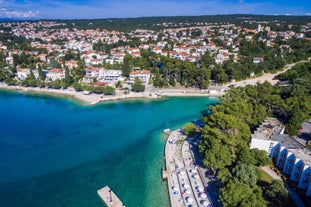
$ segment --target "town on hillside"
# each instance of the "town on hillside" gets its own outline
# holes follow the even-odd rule
[[[238,19],[238,23],[211,22],[194,22],[190,24],[184,23],[161,22],[161,29],[142,29],[138,26],[135,30],[128,32],[104,29],[82,29],[73,23],[52,20],[7,22],[0,23],[0,80],[10,85],[18,85],[35,87],[64,88],[72,86],[78,91],[103,92],[107,95],[113,95],[116,88],[122,90],[126,93],[131,90],[138,92],[144,91],[146,87],[165,88],[175,87],[205,89],[213,85],[217,85],[237,80],[242,80],[265,73],[280,70],[286,64],[309,58],[311,41],[311,21],[298,23],[290,23],[279,20],[263,20],[259,18],[243,16]],[[88,25],[92,25],[91,19]]]
[[[205,21],[203,17],[197,17],[190,21],[185,17],[158,18],[154,24],[147,26],[141,22],[151,20],[147,18],[114,20],[49,20],[0,22],[0,87],[43,92],[47,91],[87,98],[92,105],[100,101],[120,99],[120,94],[127,98],[145,97],[148,92],[154,92],[157,97],[173,91],[186,96],[192,91],[215,96],[224,90],[217,102],[202,112],[200,120],[187,123],[182,128],[175,131],[165,130],[169,134],[165,147],[165,166],[162,170],[162,178],[168,180],[168,190],[171,206],[233,207],[254,206],[258,207],[273,206],[310,206],[311,196],[311,121],[311,17],[284,17],[241,15],[213,16],[213,21]],[[124,205],[108,186],[97,192],[108,206],[113,206],[112,198],[119,207]],[[112,24],[122,21],[131,22],[131,30],[115,29],[123,27]],[[266,81],[268,76],[273,79],[273,85]],[[100,22],[108,22],[110,26],[100,25]],[[186,107],[197,107],[190,104]]]

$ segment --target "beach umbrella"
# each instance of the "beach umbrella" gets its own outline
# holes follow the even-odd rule
[[[187,197],[186,199],[188,203],[192,203],[193,202],[193,198],[191,197]]]
[[[208,206],[209,203],[205,200],[201,203],[205,206]]]
[[[192,176],[196,179],[197,179],[200,177],[196,174]]]
[[[206,198],[208,196],[204,193],[200,193],[199,196],[199,197]]]
[[[187,189],[187,188],[191,187],[186,183],[182,185],[184,186],[183,187]]]
[[[197,190],[201,192],[204,191],[204,188],[200,186],[199,187],[198,185]]]
[[[185,175],[185,171],[180,171],[181,176],[182,175]]]
[[[195,174],[196,174],[196,170],[194,169],[190,169],[189,172]]]
[[[179,189],[175,186],[174,186],[171,188],[175,191],[177,191]]]
[[[185,190],[185,193],[188,195],[191,193],[190,190]]]

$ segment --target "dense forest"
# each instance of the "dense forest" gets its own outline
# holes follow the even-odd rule
[[[58,22],[63,23],[66,25],[54,27],[57,28],[66,28],[89,29],[102,29],[115,30],[124,32],[128,32],[138,29],[145,29],[158,30],[166,28],[175,28],[180,27],[181,23],[184,26],[198,26],[198,23],[217,23],[224,24],[226,23],[235,24],[238,26],[242,26],[251,25],[253,21],[280,22],[288,24],[305,24],[311,21],[309,16],[299,16],[277,15],[262,15],[240,14],[233,14],[229,15],[214,15],[192,16],[174,16],[152,17],[123,18],[116,18],[94,19],[75,19],[69,20],[51,19],[49,20]],[[13,22],[24,21],[23,19],[0,19],[0,22]],[[272,29],[283,28],[276,25],[276,24],[271,24]],[[41,20],[32,20],[30,19],[26,21],[32,22],[36,22]],[[253,28],[255,28],[257,24],[253,24]]]
[[[304,24],[310,21],[310,16],[291,16],[259,15],[237,14],[232,15],[215,15],[193,16],[179,16],[157,17],[150,17],[128,18],[120,18],[98,19],[61,20],[58,21],[65,22],[67,28],[74,27],[80,29],[101,29],[116,30],[120,31],[127,32],[137,29],[147,29],[158,30],[168,28],[180,27],[180,23],[186,26],[197,26],[197,23],[205,22],[208,23],[232,23],[237,25],[237,26],[246,24],[244,20],[263,21],[273,22],[276,21],[291,24]],[[254,24],[254,28],[257,26]],[[167,24],[162,24],[165,22]]]
[[[310,119],[311,113],[311,63],[304,63],[297,65],[290,70],[278,76],[282,81],[286,81],[289,84],[273,86],[267,82],[253,86],[249,85],[245,87],[233,88],[224,95],[221,99],[221,104],[210,107],[211,115],[203,116],[202,120],[206,123],[202,130],[202,138],[199,148],[204,160],[205,165],[213,167],[220,181],[220,198],[224,207],[261,206],[290,206],[287,193],[282,184],[275,181],[271,183],[262,182],[255,167],[271,164],[271,160],[266,156],[266,152],[255,149],[249,149],[249,146],[251,134],[262,121],[267,117],[276,117],[281,120],[286,124],[286,129],[285,133],[292,135],[296,135],[303,121]]]

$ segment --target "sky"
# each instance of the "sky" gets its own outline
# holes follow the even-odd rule
[[[45,19],[76,19],[109,18],[143,17],[150,16],[191,16],[204,15],[227,14],[255,14],[278,15],[307,15],[311,16],[311,0],[83,0],[0,0],[0,18]]]

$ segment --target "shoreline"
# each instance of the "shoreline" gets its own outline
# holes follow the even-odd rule
[[[220,97],[224,95],[226,90],[231,86],[240,87],[238,86],[255,85],[267,81],[274,85],[279,81],[275,79],[275,76],[281,73],[285,72],[295,66],[296,64],[305,62],[307,61],[301,61],[285,65],[283,69],[275,73],[267,73],[257,77],[250,78],[245,80],[227,83],[220,86],[216,86],[217,89],[215,90],[211,88],[203,90],[199,89],[188,88],[158,89],[147,90],[143,92],[137,93],[129,91],[129,94],[124,94],[124,92],[119,90],[116,91],[116,95],[111,96],[107,96],[102,94],[96,94],[92,93],[87,95],[82,92],[84,91],[78,92],[73,89],[74,88],[62,89],[39,88],[37,87],[26,87],[17,85],[13,86],[10,86],[0,81],[0,89],[9,90],[13,90],[23,92],[31,92],[39,94],[59,95],[76,99],[85,103],[89,105],[95,105],[102,102],[115,101],[119,100],[136,99],[144,98],[151,99],[156,99],[164,97]]]
[[[92,93],[87,95],[82,92],[84,91],[78,92],[73,89],[74,88],[62,89],[41,88],[37,87],[26,87],[17,85],[13,86],[10,86],[4,83],[0,82],[0,89],[11,91],[16,91],[24,93],[29,93],[27,92],[38,94],[38,95],[42,94],[47,95],[62,96],[67,97],[81,101],[86,104],[91,106],[103,102],[122,100],[135,99],[147,98],[148,99],[158,99],[164,97],[205,97],[203,96],[210,97],[218,97],[224,94],[223,93],[215,94],[210,94],[206,91],[200,90],[191,90],[187,89],[183,90],[169,89],[164,89],[157,91],[147,91],[138,93],[132,92],[128,94],[124,94],[123,91],[116,91],[116,95],[108,96],[101,94],[96,94]]]

